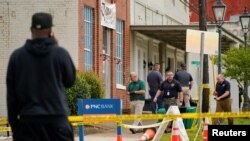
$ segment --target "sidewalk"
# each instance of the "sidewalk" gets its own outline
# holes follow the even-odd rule
[[[96,126],[100,126],[98,128],[103,128],[102,131],[98,132],[98,129],[97,130],[95,133],[85,135],[84,137],[84,141],[116,141],[117,139],[117,137],[116,132],[117,134],[116,128],[116,124],[114,123],[107,123],[109,124],[104,124],[98,125]],[[126,128],[122,128],[122,141],[138,141],[139,139],[143,134],[142,132],[134,134],[133,134]],[[12,137],[0,137],[0,141],[12,141]],[[145,125],[148,125],[156,122],[152,121],[143,121],[144,126]],[[79,141],[79,137],[77,136],[75,136],[75,141]],[[131,121],[126,122],[126,121],[123,123],[130,124],[131,124]],[[75,132],[77,132],[76,130]]]
[[[116,141],[117,139],[116,131],[113,132],[101,133],[88,135],[84,136],[84,141]],[[122,141],[138,141],[141,136],[144,133],[140,133],[132,134],[128,129],[124,129],[123,127],[122,131],[123,131],[122,137]],[[79,141],[79,137],[75,137],[75,141]]]
[[[86,135],[84,137],[84,141],[116,141],[117,139],[117,137],[116,132],[117,134],[116,128],[116,124],[110,123],[112,124],[105,124],[99,125],[102,127],[107,129],[107,131],[102,133],[97,133]],[[143,132],[138,132],[140,133],[133,134],[126,128],[122,128],[122,141],[138,141],[143,134]],[[155,121],[143,121],[144,126],[145,125],[149,125],[155,123]],[[127,121],[123,122],[127,124],[132,124],[131,121],[125,122]],[[79,137],[75,137],[75,141],[79,141]]]
[[[116,141],[117,139],[116,131],[111,131],[113,132],[99,133],[91,134],[84,136],[84,141]],[[143,133],[139,133],[133,134],[127,129],[124,129],[123,127],[122,131],[123,135],[122,133],[122,141],[135,141],[139,140],[139,139]],[[12,141],[12,137],[0,137],[0,141]],[[75,137],[75,141],[79,141],[79,137]]]

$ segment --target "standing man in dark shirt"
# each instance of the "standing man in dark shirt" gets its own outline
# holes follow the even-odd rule
[[[163,81],[155,96],[153,101],[156,102],[157,102],[158,97],[160,96],[161,92],[163,92],[163,96],[162,97],[164,106],[166,110],[166,112],[171,105],[176,105],[181,106],[183,101],[182,102],[183,96],[183,95],[180,83],[174,79],[173,80],[174,75],[173,72],[169,71],[168,73],[167,71],[167,77],[165,81]]]
[[[229,112],[233,111],[231,109],[230,88],[230,84],[221,73],[217,77],[216,89],[215,90],[213,93],[214,97],[215,95],[216,105],[216,112]],[[233,125],[233,118],[228,118],[228,123],[229,125]],[[220,124],[219,119],[214,119],[213,122],[213,124]]]
[[[73,141],[74,139],[72,127],[67,117],[68,113],[67,111],[68,107],[66,103],[66,97],[64,89],[70,87],[74,84],[76,70],[69,54],[66,50],[58,46],[54,37],[51,37],[52,29],[52,16],[47,13],[35,13],[32,17],[32,23],[31,27],[32,39],[28,39],[24,45],[13,52],[10,57],[7,73],[7,100],[8,120],[11,126],[14,141]]]
[[[190,91],[193,85],[193,79],[190,73],[187,72],[186,68],[186,64],[181,64],[181,69],[177,72],[176,73],[174,77],[174,79],[175,79],[180,82],[182,88],[184,99],[184,103],[186,107],[190,107],[190,97],[191,99]]]
[[[170,106],[172,106],[176,105],[181,106],[183,102],[183,95],[180,83],[173,78],[174,76],[173,72],[169,71],[168,73],[167,71],[167,76],[165,81],[163,81],[160,87],[157,92],[155,97],[153,101],[156,102],[161,93],[163,92],[163,94],[162,98],[164,107],[166,110],[167,111]],[[172,122],[171,121],[168,125],[167,130],[165,131],[170,132],[171,130]]]
[[[156,113],[157,108],[160,109],[158,108],[163,108],[161,95],[158,97],[157,102],[153,102],[153,100],[157,92],[160,87],[160,85],[162,82],[163,81],[161,73],[159,72],[160,68],[160,64],[159,63],[155,63],[154,65],[154,69],[148,74],[147,79],[148,84],[149,88],[149,93],[151,97],[151,101],[150,105],[152,113]]]

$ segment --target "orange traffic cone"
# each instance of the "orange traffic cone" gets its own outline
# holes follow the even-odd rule
[[[154,135],[155,137],[156,130],[154,129],[150,128],[146,130],[139,140],[140,141],[145,141],[153,139]]]
[[[209,123],[208,118],[205,118],[204,126],[203,131],[203,141],[208,141],[208,125]]]
[[[176,121],[173,122],[172,130],[171,141],[180,141],[179,127],[178,126]]]

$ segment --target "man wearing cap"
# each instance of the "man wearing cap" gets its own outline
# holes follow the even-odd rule
[[[67,117],[67,111],[66,96],[63,89],[73,86],[75,79],[75,67],[69,54],[66,50],[58,46],[55,39],[51,37],[52,29],[52,17],[49,13],[35,13],[32,17],[32,22],[31,29],[32,39],[28,39],[24,45],[13,52],[10,57],[7,72],[7,100],[8,120],[11,126],[14,141],[73,141],[74,139],[72,127]]]
[[[176,73],[174,77],[174,79],[175,79],[180,82],[182,88],[184,100],[183,99],[185,107],[189,107],[191,106],[190,103],[190,97],[191,99],[190,91],[193,85],[193,80],[192,75],[188,72],[187,72],[186,68],[186,64],[181,64],[181,69],[177,72]]]

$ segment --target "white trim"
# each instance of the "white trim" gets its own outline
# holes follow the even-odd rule
[[[116,84],[116,88],[119,89],[126,90],[126,86],[120,84]]]

